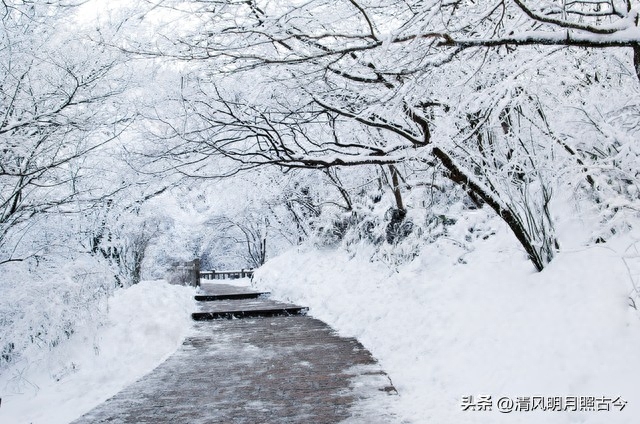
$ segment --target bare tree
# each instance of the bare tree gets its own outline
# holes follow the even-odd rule
[[[584,157],[550,128],[546,113],[555,99],[542,98],[535,79],[549,83],[554,75],[556,88],[577,84],[567,78],[574,52],[567,47],[628,48],[636,54],[638,41],[633,30],[637,23],[634,1],[535,2],[522,0],[385,2],[348,0],[330,3],[320,0],[299,4],[274,4],[252,0],[248,2],[195,2],[185,16],[201,23],[195,32],[166,37],[158,50],[137,46],[138,53],[168,56],[189,63],[193,70],[183,82],[186,88],[180,99],[189,118],[187,126],[172,126],[181,141],[170,150],[171,161],[187,173],[203,175],[208,157],[223,155],[236,163],[232,169],[247,169],[266,164],[290,168],[328,168],[336,166],[382,165],[392,167],[391,180],[399,178],[396,164],[412,162],[440,168],[448,179],[464,187],[476,203],[486,204],[507,223],[539,271],[550,261],[557,246],[550,207],[553,191],[550,173],[543,170],[558,145],[587,173]],[[175,2],[172,7],[177,10],[189,2]],[[396,204],[402,210],[402,198],[396,195]],[[393,184],[395,194],[399,196],[398,184]]]
[[[19,253],[17,249],[22,232],[40,216],[52,213],[67,213],[77,209],[82,201],[99,199],[106,190],[86,180],[92,169],[84,167],[84,159],[118,137],[127,126],[132,116],[122,107],[118,113],[117,97],[125,85],[119,70],[119,60],[97,46],[88,44],[87,40],[65,38],[66,34],[57,24],[67,9],[54,2],[3,2],[1,6],[0,37],[4,46],[0,54],[0,262],[22,260],[34,252]]]

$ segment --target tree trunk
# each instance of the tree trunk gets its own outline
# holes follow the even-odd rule
[[[397,209],[404,212],[406,210],[403,203],[402,194],[400,189],[399,176],[399,172],[394,165],[388,165],[391,175],[392,189],[396,203]]]
[[[330,180],[337,189],[347,205],[343,208],[348,212],[353,211],[353,205],[349,194],[342,184],[336,172],[332,175],[332,170],[329,168],[324,171]]]
[[[639,81],[640,79],[640,44],[637,44],[633,46],[633,56],[634,70]]]
[[[523,225],[521,221],[515,213],[508,207],[503,206],[494,193],[489,192],[476,182],[475,179],[469,177],[455,162],[449,155],[438,147],[433,147],[433,154],[438,158],[448,171],[448,176],[452,181],[465,187],[479,197],[487,204],[505,221],[525,250],[537,270],[542,271],[546,265],[550,262],[553,256],[553,246],[558,245],[555,237],[551,236],[547,239],[543,240],[543,247],[537,248],[531,235]]]

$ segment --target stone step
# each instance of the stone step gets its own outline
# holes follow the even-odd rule
[[[246,292],[242,293],[237,293],[215,294],[201,294],[195,296],[195,300],[204,302],[224,300],[232,300],[251,299],[255,299],[268,296],[271,293],[267,292]]]
[[[220,300],[213,302],[204,302],[199,304],[199,311],[192,314],[192,318],[197,321],[207,320],[257,317],[280,316],[298,315],[302,314],[308,310],[308,308],[301,306],[287,303],[279,302],[263,298],[256,298],[254,299],[232,299]]]
[[[198,312],[192,313],[192,319],[196,321],[201,321],[221,319],[234,319],[245,318],[262,317],[285,316],[300,315],[305,313],[309,308],[293,306],[295,307],[287,307],[275,309],[236,310],[234,311],[208,312]]]
[[[255,290],[249,287],[222,283],[216,283],[202,282],[200,287],[196,296],[196,300],[201,301],[221,300],[230,299],[250,299],[268,295],[268,292],[260,291]]]

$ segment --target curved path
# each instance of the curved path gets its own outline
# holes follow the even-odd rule
[[[394,423],[398,421],[389,410],[398,396],[390,380],[367,350],[355,339],[340,337],[323,322],[305,315],[292,315],[287,306],[296,314],[305,308],[270,301],[263,296],[250,300],[238,298],[240,293],[252,293],[246,289],[227,285],[205,284],[200,310],[194,314],[194,329],[178,351],[152,372],[80,418],[74,424],[118,423],[335,423],[344,421],[356,423]],[[225,317],[244,317],[240,319],[206,319]],[[222,294],[223,300],[211,300]],[[259,293],[254,292],[248,297],[257,297]]]

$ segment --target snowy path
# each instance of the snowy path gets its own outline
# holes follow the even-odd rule
[[[391,382],[370,354],[356,339],[338,337],[331,328],[321,321],[303,315],[196,321],[193,332],[176,353],[151,373],[74,422],[78,424],[93,423],[292,423],[334,423],[344,421],[368,423],[392,423],[398,421],[387,412],[389,403],[398,400]],[[203,303],[202,310],[226,306],[236,311],[245,300],[227,300]],[[249,301],[254,308],[257,302],[271,303],[266,298]],[[219,285],[219,292],[229,293],[229,286]],[[209,285],[206,294],[211,295],[217,285]]]

